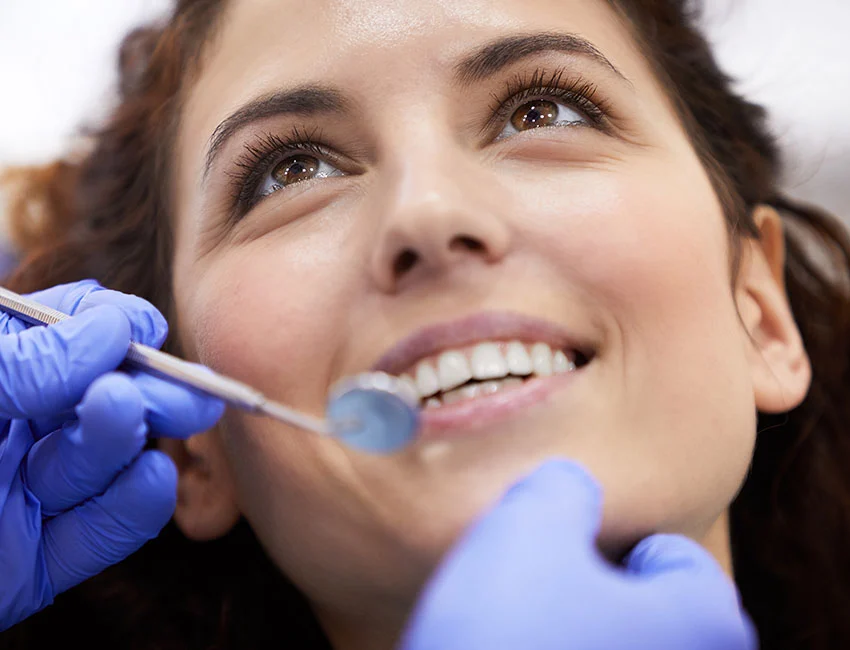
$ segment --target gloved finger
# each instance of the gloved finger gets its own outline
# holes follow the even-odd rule
[[[184,386],[144,373],[133,373],[133,380],[143,396],[147,420],[152,435],[185,438],[213,427],[224,413],[225,405],[221,400],[207,396]]]
[[[125,471],[120,474],[104,493],[67,512],[46,522],[44,530],[44,556],[48,574],[57,593],[64,591],[127,557],[157,535],[169,520],[176,504],[177,471],[173,463],[163,452],[148,450],[138,457]]]
[[[131,324],[131,336],[132,340],[157,348],[161,346],[168,334],[168,325],[161,313],[149,302],[136,296],[104,288],[94,280],[85,280],[78,282],[57,286],[29,295],[32,299],[67,314],[76,315],[99,305],[112,305],[124,312]]]
[[[552,459],[545,462],[532,473],[515,483],[504,495],[499,503],[479,524],[487,528],[496,527],[508,532],[512,529],[540,532],[542,538],[552,542],[553,548],[574,542],[590,549],[593,545],[601,523],[602,507],[602,493],[600,485],[583,467],[574,462],[562,459]],[[489,535],[493,532],[486,529],[485,534]]]
[[[67,423],[76,420],[76,415],[73,408],[63,411],[59,411],[43,417],[33,419],[29,421],[35,442],[58,429]]]
[[[697,574],[712,576],[725,577],[721,567],[710,553],[695,541],[681,535],[657,534],[641,540],[628,555],[624,563],[626,570],[637,575],[648,577],[677,572],[683,572],[693,575]]]
[[[102,287],[96,280],[89,279],[57,285],[28,294],[27,296],[40,303],[69,315],[73,314],[76,306],[83,297],[92,291]]]
[[[51,603],[53,599],[52,587],[44,581],[33,578],[34,568],[40,566],[36,542],[40,538],[42,530],[42,519],[38,510],[38,504],[18,478],[19,471],[32,442],[26,422],[19,420],[11,423],[0,445],[0,554],[0,633],[20,621]]]
[[[48,327],[34,327],[15,335],[0,336],[0,416],[11,418],[40,418],[71,408],[78,402],[89,385],[95,378],[116,368],[124,360],[130,339],[130,324],[125,314],[116,307],[103,305],[86,311],[72,318]]]
[[[459,593],[468,593],[468,584],[491,584],[494,566],[499,565],[501,578],[518,586],[540,584],[550,579],[553,565],[563,564],[563,557],[582,558],[582,562],[570,562],[576,567],[585,565],[584,559],[595,553],[594,540],[600,523],[602,498],[600,487],[582,467],[569,461],[551,460],[510,488],[496,506],[474,523],[447,556],[436,575],[436,581],[444,592],[456,585]],[[450,580],[444,580],[441,576],[450,576]],[[513,563],[506,558],[516,558]]]
[[[73,313],[80,313],[101,305],[112,305],[118,307],[126,314],[131,324],[131,337],[133,341],[157,348],[161,347],[168,335],[168,325],[163,315],[149,302],[136,296],[98,287],[98,289],[87,293],[78,303]]]
[[[225,405],[222,401],[202,394],[173,382],[140,372],[131,372],[130,375],[142,394],[150,435],[184,438],[209,429],[214,426],[224,413]],[[66,422],[75,417],[72,410],[34,421],[32,428],[36,441],[60,427]]]
[[[70,294],[81,296],[92,287],[99,286],[94,280],[83,280],[83,281],[54,286],[48,289],[28,294],[26,296],[46,306],[68,314],[74,313],[65,304],[63,309],[63,299]],[[20,333],[30,326],[22,320],[3,312],[0,316],[0,333]]]
[[[492,631],[501,629],[493,622],[519,616],[537,617],[541,598],[547,601],[584,582],[583,573],[598,563],[593,542],[600,522],[602,498],[599,486],[583,468],[569,461],[551,460],[515,484],[491,510],[478,520],[447,554],[421,595],[404,635],[401,647],[408,650],[473,647],[514,647],[512,640],[486,638]],[[520,605],[505,594],[518,594]],[[473,644],[469,635],[476,636]]]
[[[732,580],[708,551],[696,542],[681,535],[660,534],[651,536],[639,542],[626,558],[625,569],[644,582],[651,581],[664,588],[654,593],[665,595],[666,609],[672,619],[687,622],[679,632],[680,646],[696,650],[720,648],[756,648],[758,644],[755,628],[743,610],[738,592]]]
[[[120,373],[109,373],[95,380],[76,409],[77,421],[67,425],[39,440],[29,452],[25,467],[25,477],[30,491],[39,499],[44,516],[53,516],[104,492],[116,475],[136,458],[145,445],[147,429],[142,394],[130,378]]]
[[[625,567],[628,572],[636,575],[644,581],[664,581],[668,595],[672,596],[679,607],[687,608],[692,601],[697,607],[703,602],[723,603],[730,608],[739,609],[740,605],[736,591],[730,577],[724,573],[716,559],[704,548],[693,540],[680,535],[658,534],[644,539],[636,545],[626,558]],[[701,585],[697,594],[692,587],[696,584]]]

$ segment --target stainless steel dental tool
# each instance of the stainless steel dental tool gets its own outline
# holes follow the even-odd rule
[[[396,377],[383,373],[364,373],[342,380],[333,386],[328,397],[325,419],[306,414],[269,399],[250,386],[140,343],[131,342],[124,363],[129,368],[150,373],[220,399],[229,404],[246,411],[265,415],[304,430],[335,438],[355,449],[379,453],[389,453],[405,446],[414,438],[419,422],[418,396],[403,382]],[[0,309],[32,325],[51,325],[71,317],[0,286]]]

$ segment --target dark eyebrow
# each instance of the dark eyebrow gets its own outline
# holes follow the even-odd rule
[[[337,90],[317,85],[305,85],[291,89],[279,91],[256,99],[241,107],[218,125],[210,138],[202,178],[206,178],[218,154],[228,139],[245,126],[251,122],[269,117],[288,114],[307,116],[323,113],[344,113],[349,111],[348,103]]]
[[[484,80],[508,66],[522,59],[538,53],[553,51],[586,56],[607,67],[629,84],[628,80],[592,43],[581,37],[573,34],[554,32],[541,32],[500,38],[487,44],[468,55],[455,65],[455,77],[461,85],[468,85]]]
[[[537,33],[504,37],[486,44],[467,55],[454,66],[456,80],[463,85],[469,85],[484,80],[517,61],[538,53],[554,51],[587,56],[607,67],[628,82],[624,76],[592,43],[577,35],[554,32]],[[310,116],[323,113],[345,114],[351,110],[349,104],[339,90],[316,84],[307,84],[296,88],[278,91],[251,101],[234,112],[217,126],[210,138],[203,171],[203,179],[207,179],[208,174],[225,143],[237,132],[251,122],[273,116],[286,115]]]

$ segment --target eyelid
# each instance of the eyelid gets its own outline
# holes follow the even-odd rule
[[[489,112],[490,116],[485,125],[484,132],[490,132],[509,119],[511,113],[529,100],[541,98],[549,98],[568,103],[584,115],[594,127],[605,130],[609,116],[608,102],[600,96],[596,85],[575,74],[564,81],[563,76],[569,72],[566,68],[560,68],[549,74],[542,68],[537,68],[530,75],[521,73],[506,83],[501,95],[493,94]]]
[[[548,74],[544,68],[539,67],[528,73],[519,73],[506,83],[502,93],[493,95],[494,103],[489,106],[489,116],[483,132],[491,132],[508,120],[511,112],[521,106],[523,102],[538,98],[549,98],[566,103],[583,114],[594,128],[607,131],[610,114],[607,103],[599,94],[596,85],[584,79],[573,70],[561,67]],[[344,166],[347,160],[335,152],[334,148],[324,143],[319,127],[305,133],[296,127],[285,138],[270,132],[244,145],[244,153],[233,163],[238,171],[224,173],[231,178],[231,222],[236,223],[255,206],[267,197],[258,197],[259,189],[263,180],[276,164],[288,157],[300,154],[314,155],[337,167]]]
[[[266,197],[257,197],[262,182],[275,165],[289,157],[304,154],[316,156],[335,166],[344,165],[344,159],[322,141],[321,131],[317,128],[310,132],[304,132],[296,127],[286,136],[282,137],[274,133],[267,133],[244,145],[244,151],[233,163],[237,171],[225,173],[231,178],[231,221],[235,223]]]

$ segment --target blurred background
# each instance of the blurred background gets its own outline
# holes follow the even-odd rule
[[[724,68],[737,79],[741,91],[770,109],[773,130],[780,138],[786,158],[786,186],[791,194],[820,204],[842,217],[850,226],[850,49],[847,45],[850,22],[850,0],[704,0],[703,24]],[[164,15],[171,8],[171,0],[0,0],[0,80],[3,90],[0,106],[0,166],[45,162],[72,148],[78,126],[96,123],[111,108],[117,47],[123,35],[135,26]],[[0,229],[4,222],[0,200]]]

